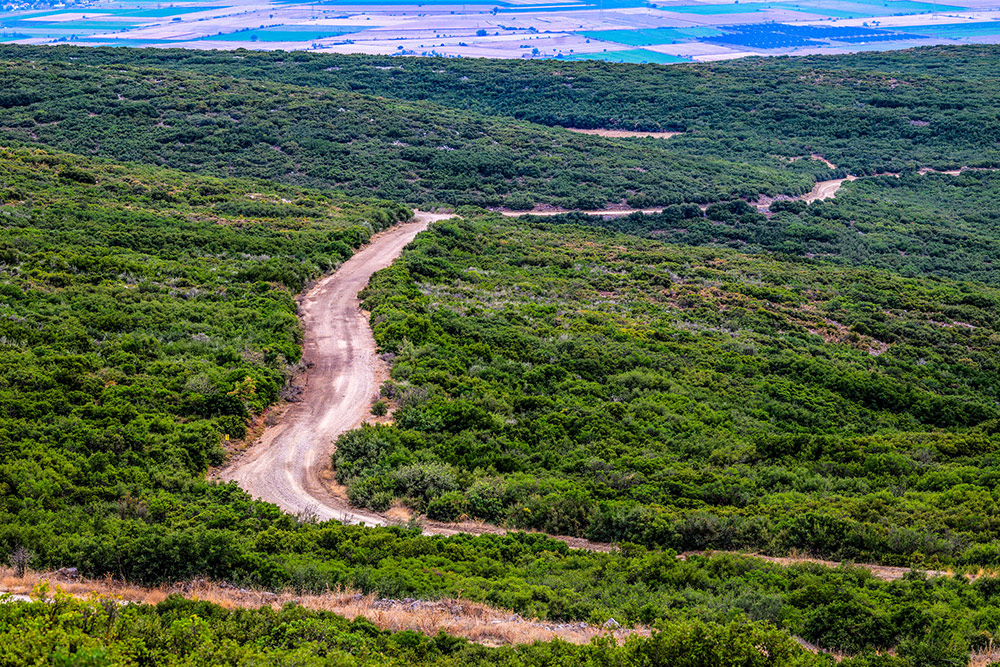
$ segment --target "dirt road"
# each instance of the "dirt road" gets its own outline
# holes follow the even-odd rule
[[[524,211],[498,210],[502,215],[510,217],[519,217],[528,215],[545,217],[561,215],[569,213],[579,213],[607,218],[625,216],[635,213],[653,214],[663,212],[663,207],[657,208],[629,208],[575,211],[558,209],[544,209]],[[849,175],[843,178],[821,181],[817,181],[810,192],[799,196],[782,196],[778,198],[787,201],[803,201],[807,203],[834,198],[845,182],[855,181],[860,177]],[[918,174],[923,175],[930,173],[938,173],[952,175],[957,175],[967,171],[998,171],[998,168],[978,168],[964,167],[954,170],[940,171],[927,167],[919,168]],[[891,176],[899,178],[901,174],[897,172],[883,172],[870,175],[870,177]],[[812,159],[823,161],[832,169],[834,165],[820,155],[811,155]],[[766,205],[758,204],[758,208]],[[771,202],[770,198],[763,201]],[[703,210],[708,206],[702,205]]]
[[[653,214],[662,212],[664,207],[655,208],[629,208],[573,211],[560,209],[541,209],[524,211],[498,210],[502,215],[509,217],[519,217],[528,215],[546,217],[561,215],[569,213],[577,213],[608,218],[625,216],[635,213]],[[845,182],[856,180],[856,176],[848,176],[843,178],[816,182],[811,191],[803,195],[784,197],[780,198],[790,201],[800,200],[809,203],[834,197]],[[708,205],[701,205],[702,210],[706,209]]]
[[[845,182],[857,180],[855,176],[848,176],[844,178],[817,182],[810,192],[799,197],[794,197],[788,198],[794,200],[800,200],[809,203],[834,197]]]
[[[301,401],[291,405],[277,425],[268,428],[252,448],[218,472],[217,478],[236,482],[251,495],[277,505],[288,513],[313,515],[320,520],[335,519],[351,523],[382,525],[387,521],[382,517],[348,508],[346,501],[328,492],[321,482],[321,471],[328,466],[334,440],[339,434],[357,427],[368,415],[371,402],[377,392],[375,356],[376,346],[366,315],[361,311],[358,295],[375,272],[390,265],[417,234],[434,221],[452,216],[417,212],[414,221],[394,227],[377,235],[333,274],[321,280],[304,295],[301,303],[305,333],[302,358],[313,365],[304,375],[305,386]]]
[[[382,232],[331,275],[320,281],[303,296],[302,304],[305,333],[303,358],[314,365],[305,373],[305,388],[301,401],[291,405],[277,425],[268,428],[254,446],[214,475],[218,479],[236,482],[252,496],[276,504],[288,513],[347,523],[380,526],[395,522],[386,516],[351,507],[343,495],[331,492],[323,483],[322,473],[329,469],[334,440],[341,433],[356,428],[369,414],[370,404],[377,391],[375,341],[357,295],[366,286],[373,273],[391,264],[414,237],[432,222],[453,216],[418,212],[413,221]],[[470,534],[506,534],[507,529],[478,522],[444,523],[424,520],[424,534],[441,535]],[[549,535],[573,548],[600,551],[611,551],[615,545],[565,536]],[[908,569],[861,564],[882,578],[893,579],[904,575]],[[757,556],[786,566],[795,559]],[[807,559],[834,568],[838,562]],[[946,573],[927,571],[932,577]]]

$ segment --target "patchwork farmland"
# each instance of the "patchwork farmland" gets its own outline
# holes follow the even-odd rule
[[[559,0],[543,3],[532,0],[468,0],[390,0],[376,4],[342,0],[307,4],[295,2],[205,2],[153,3],[142,0],[112,1],[68,5],[20,5],[0,14],[0,41],[9,43],[221,49],[306,50],[345,53],[574,60],[587,59],[635,63],[666,63],[719,60],[754,55],[837,53],[955,43],[992,43],[1000,40],[1000,0],[950,0],[947,4],[914,0],[816,0],[773,2],[707,2],[643,0]]]

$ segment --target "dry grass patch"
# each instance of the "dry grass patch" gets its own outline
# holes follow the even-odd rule
[[[82,579],[62,571],[50,573],[28,572],[20,577],[11,567],[0,567],[0,591],[22,595],[30,594],[43,583],[74,596],[85,598],[100,596],[140,604],[157,604],[174,594],[215,604],[228,609],[270,606],[277,609],[290,602],[310,610],[332,612],[350,619],[361,616],[383,629],[392,631],[413,630],[431,636],[443,632],[489,646],[513,645],[558,639],[576,644],[588,643],[593,637],[610,635],[620,641],[632,635],[649,636],[649,628],[608,628],[581,623],[556,623],[524,618],[514,612],[460,599],[425,600],[407,599],[400,600],[380,598],[345,589],[331,590],[322,594],[297,595],[289,590],[281,593],[238,588],[225,583],[197,580],[152,588],[137,586],[117,581],[109,576],[102,579]]]

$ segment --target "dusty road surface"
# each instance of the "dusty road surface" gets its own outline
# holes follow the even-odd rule
[[[366,286],[373,273],[391,264],[414,237],[432,222],[453,216],[418,212],[413,221],[382,232],[331,275],[318,282],[303,298],[305,334],[303,357],[314,365],[304,374],[305,388],[301,401],[291,405],[277,425],[268,428],[255,445],[216,474],[217,479],[236,482],[252,496],[277,505],[288,513],[308,515],[318,519],[379,526],[398,522],[386,516],[351,507],[343,495],[331,491],[323,483],[322,473],[328,470],[336,436],[360,425],[369,414],[370,404],[377,390],[375,354],[375,341],[357,295]],[[446,536],[460,534],[506,534],[508,529],[478,522],[444,523],[426,520],[422,522],[424,534]],[[616,545],[557,535],[549,535],[573,548],[597,551],[612,551]],[[909,569],[860,564],[888,581],[903,576]],[[811,559],[778,558],[750,554],[785,566],[804,559],[834,568],[840,562]],[[930,576],[942,576],[950,573],[922,570]],[[681,558],[709,552],[686,552]]]
[[[797,199],[809,203],[834,197],[839,189],[841,188],[844,182],[856,180],[856,176],[848,176],[843,178],[817,182],[810,192],[800,197],[794,197],[789,199]]]
[[[967,171],[989,171],[991,172],[1000,171],[1000,168],[982,167],[973,167],[963,166],[957,169],[947,170],[939,170],[928,167],[923,167],[918,170],[918,175],[925,175],[929,173],[934,173],[950,175],[959,175]]]
[[[663,212],[663,206],[653,208],[624,208],[593,210],[574,210],[553,209],[549,208],[523,211],[517,211],[502,209],[496,211],[507,217],[520,217],[528,215],[546,217],[561,215],[569,213],[577,213],[608,218],[625,216],[635,213],[653,214]],[[816,182],[811,192],[798,196],[781,197],[789,201],[802,201],[809,203],[834,197],[845,182],[857,180],[858,177],[852,175],[842,178]],[[702,210],[706,209],[708,205],[701,205]]]
[[[528,215],[546,217],[574,213],[605,217],[619,217],[637,213],[649,214],[662,212],[664,207],[656,208],[627,208],[592,210],[583,210],[541,209],[524,211],[498,210],[502,215],[510,217],[519,217]],[[857,176],[849,175],[843,178],[821,181],[817,181],[810,192],[799,196],[782,196],[778,198],[787,201],[803,201],[807,203],[834,198],[845,182],[859,180]],[[963,167],[957,170],[939,171],[924,166],[918,172],[921,176],[930,173],[939,173],[955,175],[971,170],[980,171],[997,171],[997,168],[977,168]],[[892,176],[899,178],[901,174],[897,172],[880,172],[869,177]],[[820,155],[811,155],[812,159],[823,161],[832,169],[836,166]],[[702,204],[701,208],[705,210],[707,206]]]
[[[386,524],[383,517],[348,508],[346,500],[329,493],[322,484],[320,474],[328,466],[335,439],[338,435],[359,425],[369,413],[370,404],[377,391],[375,358],[376,346],[366,315],[361,311],[358,295],[375,272],[390,265],[415,236],[432,222],[453,216],[418,212],[412,222],[399,225],[377,235],[333,274],[319,281],[302,299],[304,331],[303,358],[313,366],[303,376],[305,384],[301,401],[291,405],[278,424],[268,429],[251,449],[219,471],[216,478],[236,482],[252,496],[275,504],[291,514],[310,514],[320,520],[335,519],[351,523]]]

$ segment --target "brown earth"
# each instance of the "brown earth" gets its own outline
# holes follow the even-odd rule
[[[652,633],[647,626],[619,627],[610,621],[601,626],[578,622],[552,622],[523,617],[511,611],[461,599],[420,600],[380,598],[349,589],[330,590],[324,593],[299,595],[289,591],[279,593],[241,588],[222,582],[214,582],[202,579],[151,588],[132,585],[115,580],[109,576],[101,579],[85,579],[65,570],[45,573],[34,572],[18,575],[10,567],[0,567],[0,604],[7,594],[12,602],[52,599],[55,590],[83,600],[114,600],[120,603],[157,604],[176,594],[189,599],[205,601],[229,609],[258,609],[267,605],[276,610],[291,602],[310,610],[332,612],[349,619],[364,617],[381,629],[392,631],[413,630],[432,637],[442,632],[488,646],[518,645],[557,639],[576,644],[584,644],[599,636],[612,637],[619,643],[632,635],[647,637]],[[968,667],[985,667],[1000,658],[1000,650],[991,646],[973,652]],[[848,655],[821,648],[799,637],[792,637],[810,652],[830,654],[838,663]],[[775,558],[755,556],[784,565],[805,562],[832,563],[806,558]],[[866,566],[889,571],[882,578],[893,580],[899,567]],[[712,552],[687,552],[682,557]]]
[[[1000,168],[974,167],[963,166],[957,169],[947,170],[939,170],[928,167],[923,167],[918,170],[918,175],[925,175],[929,173],[937,173],[949,175],[959,175],[967,171],[1000,171]]]
[[[668,138],[684,134],[680,132],[654,131],[634,131],[624,130],[592,129],[564,128],[569,131],[582,134],[614,138],[633,138],[637,137]]]
[[[790,161],[794,162],[803,159],[809,159],[821,162],[830,169],[833,170],[837,168],[837,166],[820,154],[813,153],[808,156],[798,156],[789,158]]]
[[[527,211],[518,211],[499,209],[498,212],[507,217],[520,217],[528,215],[547,217],[571,213],[579,213],[596,216],[607,217],[615,217],[626,216],[633,213],[658,213],[663,211],[664,207],[642,208],[613,208],[594,210],[571,210],[545,206],[541,206]],[[766,198],[766,204],[778,199],[788,201],[804,201],[809,203],[834,197],[845,182],[857,180],[854,175],[843,178],[816,182],[811,191],[803,195],[795,196],[780,196],[775,199]],[[893,175],[898,176],[898,174],[876,174],[880,175]],[[703,210],[708,206],[702,205]]]
[[[412,239],[432,222],[450,217],[445,214],[417,212],[413,222],[397,226],[377,235],[334,273],[321,280],[301,298],[300,305],[305,332],[303,358],[309,368],[302,377],[304,388],[300,401],[292,404],[275,425],[266,429],[257,443],[216,473],[217,479],[236,482],[252,496],[276,504],[287,512],[306,518],[383,525],[388,521],[383,517],[349,508],[346,499],[330,493],[322,482],[321,472],[328,467],[336,436],[360,425],[369,414],[371,405],[378,392],[376,347],[366,314],[361,310],[358,295],[375,272],[390,265]]]
[[[400,507],[383,514],[351,507],[344,486],[337,484],[330,464],[337,436],[368,421],[384,421],[370,416],[371,405],[377,397],[380,381],[387,377],[385,365],[376,355],[376,344],[357,295],[366,286],[373,273],[392,264],[406,245],[432,222],[453,216],[417,211],[414,221],[380,233],[331,275],[319,281],[299,300],[304,328],[303,359],[309,369],[298,379],[305,384],[300,400],[275,413],[276,423],[266,428],[258,441],[232,459],[213,476],[222,481],[235,481],[252,496],[274,504],[304,520],[336,520],[346,523],[379,526],[407,523],[408,514]],[[428,522],[422,524],[425,534],[507,534],[507,529],[480,523],[447,524]],[[607,551],[611,545],[573,537],[551,536],[575,548]]]
[[[520,217],[528,215],[547,217],[577,212],[589,215],[608,217],[613,217],[626,216],[630,214],[638,212],[645,213],[659,213],[663,211],[663,207],[655,208],[636,209],[632,208],[612,209],[588,210],[577,211],[557,208],[546,207],[525,211],[498,210],[503,215],[509,217]]]
[[[645,208],[614,208],[594,210],[572,210],[549,207],[539,207],[528,211],[518,211],[498,209],[498,212],[507,217],[519,217],[529,215],[546,217],[575,212],[593,216],[610,217],[626,216],[633,213],[658,213],[663,211],[663,207]],[[817,181],[810,192],[800,196],[780,196],[776,198],[765,198],[758,204],[758,208],[766,209],[771,202],[779,200],[790,201],[803,201],[807,203],[833,198],[845,182],[859,180],[857,176],[849,175],[843,178]],[[968,171],[996,171],[1000,169],[963,167],[955,170],[939,171],[926,167],[918,169],[918,174],[937,173],[956,175]],[[813,154],[809,158],[823,162],[832,169],[837,167],[821,156]],[[884,176],[901,177],[899,172],[886,172],[871,175],[871,177]]]

